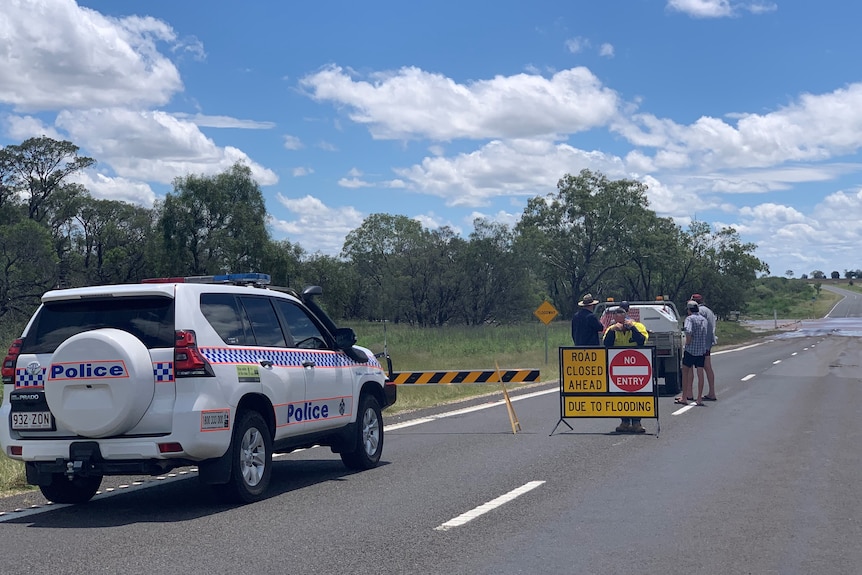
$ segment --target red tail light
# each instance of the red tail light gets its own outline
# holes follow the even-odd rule
[[[175,377],[208,377],[215,376],[212,367],[197,347],[196,338],[194,331],[188,330],[177,330],[175,334],[174,363],[174,369]]]
[[[16,363],[21,351],[23,340],[21,339],[16,339],[11,345],[3,361],[2,368],[2,382],[5,384],[14,384]]]

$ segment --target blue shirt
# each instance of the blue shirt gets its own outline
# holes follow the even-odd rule
[[[686,337],[685,351],[694,356],[703,356],[710,347],[712,343],[707,341],[708,333],[708,323],[706,318],[699,314],[690,314],[685,318],[684,325],[684,329]]]
[[[599,335],[604,329],[601,323],[594,313],[588,309],[582,308],[573,316],[572,323],[572,337],[575,346],[597,346],[600,344]]]

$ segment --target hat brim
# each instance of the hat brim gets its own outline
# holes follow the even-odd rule
[[[582,301],[578,303],[579,308],[580,307],[587,307],[599,303],[599,301],[598,300],[594,300],[591,302],[586,302]]]

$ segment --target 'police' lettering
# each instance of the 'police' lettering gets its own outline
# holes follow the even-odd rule
[[[51,364],[50,369],[50,379],[85,379],[127,377],[124,364],[117,361],[106,361],[106,362],[71,364]]]
[[[310,402],[306,402],[299,406],[292,404],[288,405],[287,416],[287,422],[290,423],[312,420],[325,419],[329,417],[329,406],[326,404],[320,405],[316,405]]]

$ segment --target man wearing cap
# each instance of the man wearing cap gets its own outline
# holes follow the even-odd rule
[[[707,349],[704,355],[704,369],[708,384],[707,394],[702,398],[706,401],[716,401],[715,376],[711,361],[711,347],[718,341],[715,333],[716,327],[716,318],[712,310],[705,305],[701,294],[695,292],[690,299],[698,304],[699,313],[707,319],[708,330],[707,335]]]
[[[605,330],[603,341],[605,347],[641,347],[645,345],[649,337],[646,327],[641,323],[635,321],[628,317],[626,308],[619,306],[613,309],[613,323]],[[641,418],[621,418],[621,422],[616,431],[622,433],[646,433],[641,423]]]
[[[694,400],[693,393],[694,369],[696,368],[698,373],[698,390],[696,405],[703,406],[704,368],[704,355],[707,349],[707,319],[699,313],[699,306],[695,301],[691,300],[686,304],[687,316],[684,322],[685,344],[682,362],[683,366],[683,372],[682,393],[680,397],[675,398],[675,403],[687,405],[689,401]]]
[[[594,309],[599,300],[594,298],[591,294],[586,294],[578,304],[580,309],[574,315],[572,321],[572,337],[575,346],[600,346],[599,335],[604,329],[600,321],[594,314]]]

